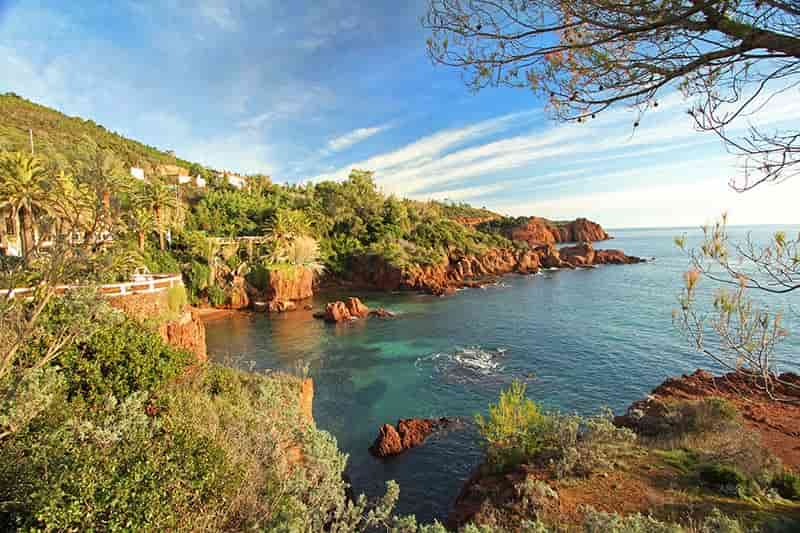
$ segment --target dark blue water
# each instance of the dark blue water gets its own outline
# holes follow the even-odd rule
[[[445,299],[426,295],[357,293],[369,307],[383,306],[398,313],[396,320],[375,319],[333,326],[312,318],[311,312],[300,311],[279,316],[256,315],[228,318],[207,324],[208,346],[213,357],[239,359],[244,366],[298,371],[306,366],[316,385],[314,413],[318,426],[336,435],[341,449],[350,455],[348,471],[356,491],[376,496],[391,478],[401,486],[400,513],[415,513],[420,520],[445,517],[464,480],[480,460],[481,452],[471,427],[436,436],[423,446],[391,460],[376,460],[367,451],[381,424],[405,417],[471,416],[484,410],[514,378],[527,381],[529,395],[548,407],[583,413],[596,412],[602,405],[620,411],[668,377],[701,367],[715,368],[710,361],[693,352],[672,324],[672,311],[676,306],[688,261],[673,244],[673,238],[687,229],[617,230],[613,241],[598,243],[597,248],[621,248],[629,254],[658,259],[646,264],[568,271],[550,271],[534,276],[507,276],[499,286],[461,291]],[[792,361],[800,340],[791,336],[782,347],[784,362]],[[770,301],[783,305],[800,304],[800,294]],[[767,239],[776,228],[760,227],[753,233],[756,239]],[[790,313],[785,324],[800,333],[798,316]],[[317,295],[315,308],[339,295]],[[744,230],[732,230],[735,237],[744,238]],[[700,231],[688,230],[693,243]],[[796,236],[798,228],[781,228]]]

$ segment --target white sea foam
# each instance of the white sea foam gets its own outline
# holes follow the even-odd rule
[[[469,347],[460,347],[450,352],[440,352],[418,358],[414,365],[418,368],[422,368],[431,365],[436,373],[454,380],[479,378],[501,373],[504,369],[503,364],[507,348],[485,349],[479,346],[471,346]]]

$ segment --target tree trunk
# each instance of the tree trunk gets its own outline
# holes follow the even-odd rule
[[[28,208],[20,208],[20,215],[22,222],[21,240],[23,257],[27,265],[29,263],[31,254],[35,245],[34,232],[32,214]]]
[[[155,209],[155,215],[158,228],[160,250],[163,251],[166,249],[165,242],[163,227],[161,221],[161,209],[157,207]]]
[[[138,246],[140,251],[144,251],[145,247],[145,234],[143,231],[139,231],[138,234]]]

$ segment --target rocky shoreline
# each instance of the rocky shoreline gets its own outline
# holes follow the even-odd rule
[[[449,295],[459,288],[474,287],[495,282],[498,277],[508,274],[534,274],[544,269],[571,269],[604,265],[635,264],[645,262],[642,258],[627,255],[620,250],[595,250],[591,242],[582,242],[575,245],[559,249],[553,244],[541,245],[529,250],[503,249],[493,249],[482,255],[468,255],[452,256],[436,265],[415,266],[405,269],[392,265],[379,256],[363,256],[354,260],[347,282],[352,286],[386,291],[413,290],[435,295]]]

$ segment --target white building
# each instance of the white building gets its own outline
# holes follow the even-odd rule
[[[130,167],[130,175],[136,179],[144,181],[145,177],[144,171],[142,168],[134,167]]]
[[[178,183],[181,184],[185,184],[191,182],[191,177],[187,175],[179,175],[178,178]]]
[[[232,186],[238,189],[242,189],[246,184],[245,179],[239,176],[233,175],[227,175],[227,182]]]
[[[196,183],[197,187],[204,188],[206,185],[206,180],[203,178],[198,176],[197,178],[196,176]]]

